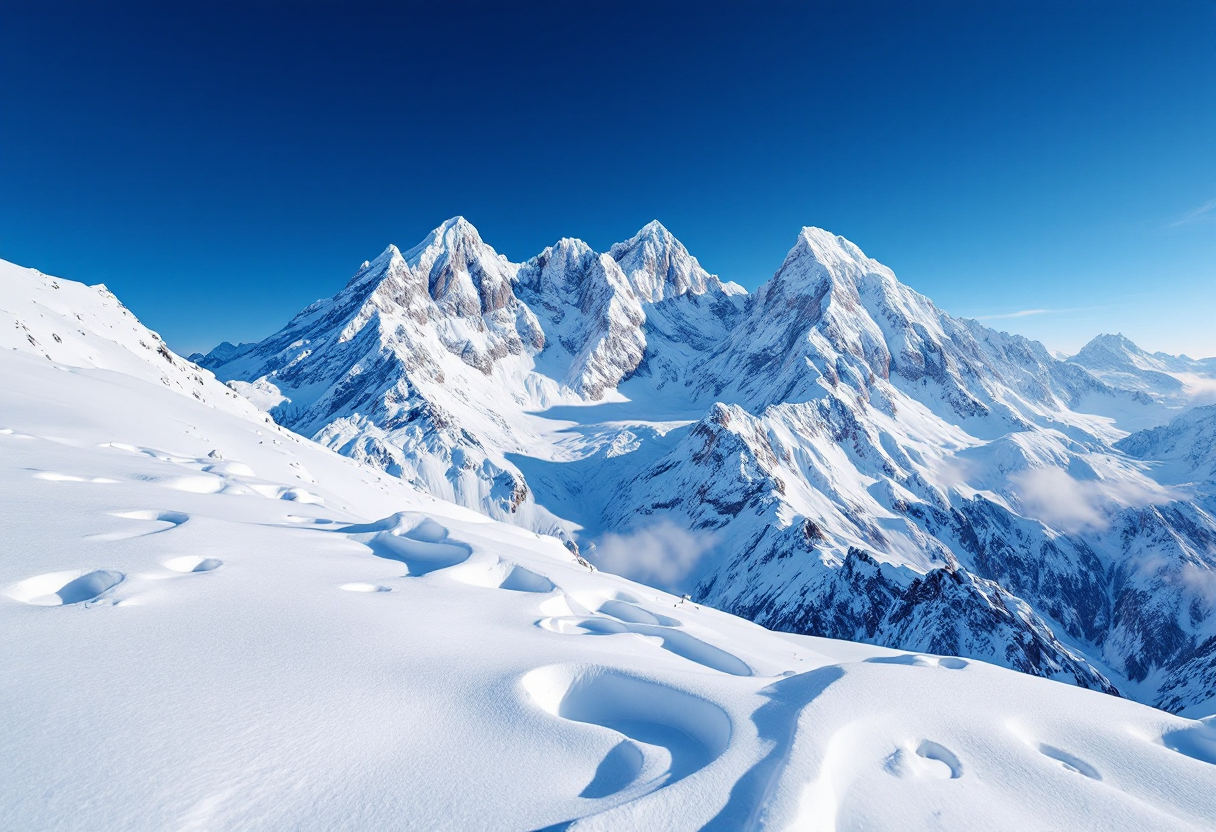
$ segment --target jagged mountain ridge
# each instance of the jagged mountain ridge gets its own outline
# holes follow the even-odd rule
[[[472,225],[456,217],[403,255],[393,247],[360,270],[340,294],[312,305],[270,339],[198,358],[287,426],[443,497],[567,540],[593,543],[604,533],[630,534],[661,518],[714,542],[697,575],[697,597],[778,628],[961,654],[1153,701],[1160,681],[1211,634],[1211,612],[1181,577],[1193,567],[1211,571],[1211,519],[1202,507],[1152,480],[1148,467],[1113,447],[1131,425],[1166,421],[1171,414],[1158,396],[1102,380],[1078,361],[1059,361],[1039,343],[952,318],[849,242],[819,229],[805,228],[774,278],[751,296],[707,273],[658,222],[601,255],[577,240],[563,239],[526,263],[513,265],[483,242]],[[1145,550],[1165,563],[1146,571]]]

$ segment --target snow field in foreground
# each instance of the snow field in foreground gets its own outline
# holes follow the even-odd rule
[[[20,355],[1,354],[0,463],[5,546],[0,565],[0,695],[8,716],[0,725],[0,811],[14,829],[537,829],[570,823],[577,829],[1205,828],[1216,812],[1216,728],[1114,698],[968,661],[779,634],[607,574],[588,572],[556,541],[447,505],[282,431],[123,374],[53,365]]]

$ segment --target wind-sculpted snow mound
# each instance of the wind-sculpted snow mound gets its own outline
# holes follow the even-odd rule
[[[1131,702],[964,659],[777,633],[685,599],[589,568],[559,541],[446,503],[253,416],[205,404],[149,378],[110,372],[64,372],[41,356],[0,351],[0,482],[5,505],[0,581],[0,693],[8,717],[0,723],[0,815],[12,829],[416,829],[589,830],[1010,828],[1203,829],[1216,814],[1216,728]]]

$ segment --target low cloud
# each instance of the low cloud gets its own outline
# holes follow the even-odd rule
[[[1110,513],[1126,507],[1139,507],[1167,502],[1176,498],[1171,492],[1154,484],[1093,479],[1077,480],[1060,468],[1033,468],[1011,476],[1024,514],[1063,532],[1072,533],[1104,530],[1110,523]]]
[[[959,456],[948,456],[930,463],[932,467],[934,481],[947,489],[968,485],[969,481],[976,472],[976,467],[975,463]]]
[[[588,555],[599,568],[643,583],[669,590],[680,589],[700,560],[714,545],[714,535],[706,533],[690,531],[670,521],[662,520],[655,524],[623,534],[610,533],[603,536]]]
[[[1183,563],[1180,576],[1183,586],[1192,594],[1203,600],[1209,609],[1216,607],[1216,572],[1206,566],[1192,563]]]
[[[1216,379],[1191,373],[1172,373],[1172,375],[1184,384],[1191,404],[1207,404],[1216,403]]]

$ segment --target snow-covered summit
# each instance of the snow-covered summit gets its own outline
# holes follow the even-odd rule
[[[700,294],[723,291],[723,284],[716,275],[709,274],[676,238],[658,220],[652,220],[627,241],[615,244],[609,250],[610,256],[619,263],[639,299],[647,303],[655,303],[685,294]]]
[[[1102,334],[1095,337],[1067,361],[1083,367],[1092,374],[1113,385],[1136,390],[1156,398],[1168,406],[1176,409],[1192,405],[1216,402],[1216,359],[1195,360],[1185,356],[1174,356],[1159,352],[1149,353],[1121,334]]]

